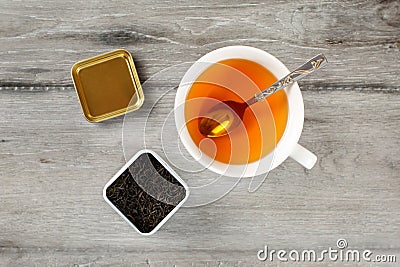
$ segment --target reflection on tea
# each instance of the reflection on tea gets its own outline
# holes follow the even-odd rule
[[[220,162],[232,164],[243,164],[256,161],[271,152],[282,136],[286,126],[288,115],[288,104],[285,92],[282,90],[269,97],[264,101],[259,102],[246,109],[242,122],[242,127],[237,128],[228,135],[210,139],[199,133],[199,118],[221,101],[233,100],[239,102],[244,102],[270,85],[277,81],[276,77],[268,70],[259,64],[245,59],[228,59],[212,65],[205,70],[194,82],[188,93],[185,104],[185,117],[188,131],[193,141],[204,153]],[[208,139],[207,143],[202,141]]]

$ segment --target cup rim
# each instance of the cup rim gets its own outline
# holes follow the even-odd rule
[[[290,72],[284,64],[274,56],[263,50],[249,46],[236,45],[219,48],[206,54],[199,59],[187,70],[180,83],[176,94],[174,108],[175,123],[182,143],[192,157],[194,157],[202,166],[206,167],[212,171],[226,176],[237,177],[250,177],[266,173],[280,165],[291,153],[298,142],[303,128],[304,118],[304,105],[302,95],[298,84],[296,83],[283,89],[286,93],[288,104],[288,117],[284,133],[274,149],[266,155],[256,161],[244,164],[229,164],[214,160],[206,155],[201,155],[198,148],[193,141],[187,129],[184,113],[184,108],[178,108],[184,105],[189,91],[193,83],[197,78],[205,69],[207,64],[213,64],[221,61],[227,59],[237,58],[250,60],[263,66],[278,78],[284,77]],[[199,63],[208,63],[206,64],[197,64]]]

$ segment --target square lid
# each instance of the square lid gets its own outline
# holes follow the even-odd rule
[[[122,48],[108,53],[100,55],[78,62],[72,67],[71,72],[75,87],[81,104],[82,110],[86,118],[90,122],[98,122],[124,114],[124,113],[138,109],[143,104],[144,98],[141,86],[134,64],[131,54]]]

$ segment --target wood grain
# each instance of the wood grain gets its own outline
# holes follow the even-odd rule
[[[27,1],[21,2],[2,1],[0,21],[2,26],[0,32],[0,86],[59,86],[71,84],[69,69],[78,60],[117,48],[124,47],[132,52],[139,67],[140,75],[144,80],[161,69],[174,64],[195,60],[205,53],[219,47],[235,44],[245,44],[255,46],[270,52],[293,68],[318,52],[324,52],[330,61],[329,69],[322,70],[320,75],[309,80],[322,83],[335,84],[339,82],[348,85],[364,86],[371,84],[378,87],[396,87],[398,81],[400,34],[400,14],[398,1],[300,1],[295,3],[278,1],[245,4],[240,1],[222,1],[217,4],[213,1],[192,2],[188,1],[175,1],[155,4],[151,1]]]
[[[245,3],[241,1],[172,1],[164,2],[144,1],[32,1],[16,2],[0,0],[0,231],[0,266],[263,266],[255,254],[266,245],[274,249],[324,249],[335,246],[337,239],[345,238],[353,249],[370,249],[376,254],[395,254],[400,261],[400,162],[398,158],[400,143],[400,89],[399,85],[400,49],[400,5],[398,1],[276,1]],[[289,159],[269,175],[267,181],[254,193],[247,192],[249,180],[243,180],[225,197],[211,204],[195,208],[181,208],[154,237],[142,237],[135,233],[102,199],[102,187],[125,162],[122,147],[122,117],[99,124],[89,124],[83,117],[69,74],[70,67],[78,60],[123,46],[133,53],[142,82],[169,66],[191,61],[216,48],[234,44],[252,45],[273,53],[292,69],[318,52],[324,52],[330,62],[325,69],[301,83],[305,105],[305,124],[300,143],[318,155],[319,161],[314,169],[307,171]],[[355,263],[302,263],[301,266],[355,266]],[[162,89],[155,89],[144,94],[162,94]],[[269,266],[281,266],[279,262],[265,262]],[[373,266],[396,266],[388,263]]]
[[[346,238],[352,247],[379,250],[389,253],[398,253],[400,203],[398,174],[400,165],[397,156],[400,130],[395,119],[399,116],[398,102],[393,102],[391,94],[354,92],[305,92],[306,122],[301,142],[319,156],[319,163],[312,171],[306,172],[295,162],[287,161],[269,176],[267,182],[254,194],[247,193],[247,181],[242,181],[234,191],[215,203],[197,208],[180,210],[164,228],[152,238],[140,237],[103,202],[101,194],[102,187],[124,162],[121,145],[122,119],[118,118],[103,124],[90,124],[84,121],[74,91],[53,91],[44,92],[2,91],[3,110],[11,110],[2,117],[2,121],[1,160],[2,177],[0,222],[2,261],[11,264],[46,263],[53,264],[52,259],[62,265],[90,261],[100,264],[135,263],[150,261],[185,262],[204,260],[211,262],[215,259],[241,261],[250,264],[257,261],[255,253],[265,244],[278,248],[313,248],[332,246],[339,237]]]

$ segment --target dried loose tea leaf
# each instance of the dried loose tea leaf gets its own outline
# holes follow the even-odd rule
[[[137,158],[106,190],[106,196],[115,207],[142,233],[149,233],[186,197],[186,190],[182,184],[150,153],[144,153]]]

